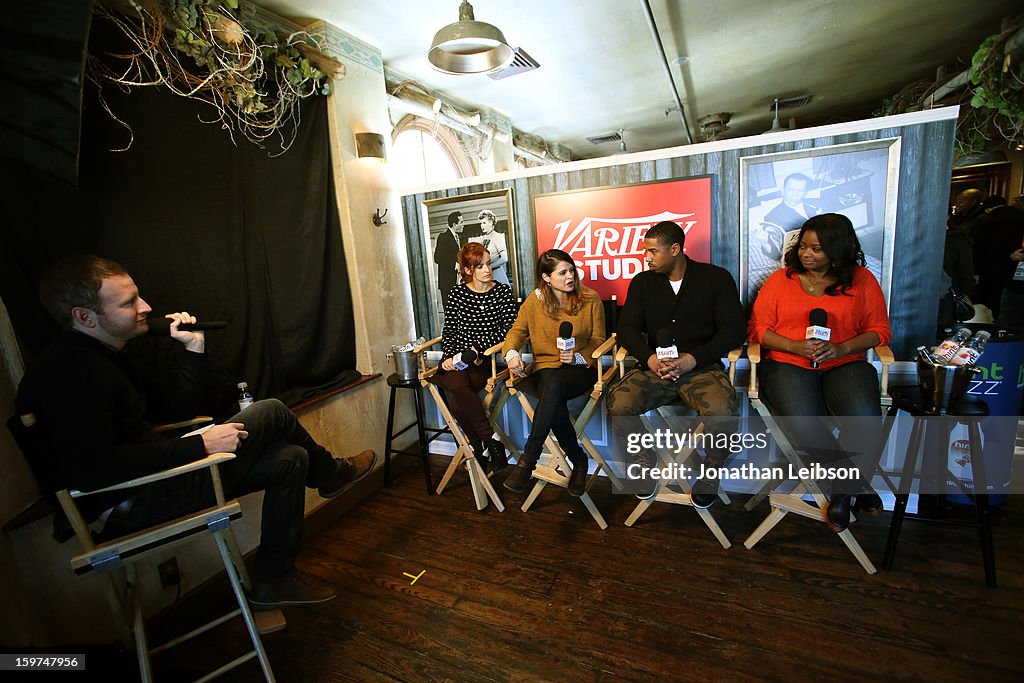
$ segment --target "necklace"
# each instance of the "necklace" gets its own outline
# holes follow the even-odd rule
[[[819,281],[815,282],[811,280],[809,272],[805,272],[803,275],[806,282],[805,288],[808,292],[812,293],[816,290],[818,286],[824,284],[827,279],[827,276],[822,277]]]

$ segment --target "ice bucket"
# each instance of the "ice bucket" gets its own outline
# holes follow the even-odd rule
[[[417,379],[418,375],[418,360],[419,354],[412,351],[395,351],[387,354],[388,356],[393,357],[395,372],[401,379],[408,381]]]
[[[974,366],[954,366],[950,365],[936,366],[924,360],[918,360],[917,365],[918,384],[921,390],[925,409],[929,411],[944,414],[949,410],[955,407],[967,392],[970,386],[970,382],[980,370]]]

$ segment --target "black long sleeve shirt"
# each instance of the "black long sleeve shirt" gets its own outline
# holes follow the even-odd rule
[[[674,292],[667,276],[651,271],[640,272],[631,282],[617,328],[618,339],[643,365],[655,351],[641,333],[646,333],[651,342],[661,328],[670,330],[679,353],[693,354],[698,368],[714,364],[744,342],[745,320],[734,279],[727,271],[719,267],[689,259],[684,278],[678,295]]]
[[[148,390],[143,374],[133,367],[123,352],[117,352],[88,335],[68,330],[33,363],[20,384],[16,402],[19,414],[30,412],[35,414],[47,437],[65,484],[79,490],[94,490],[197,460],[206,456],[202,436],[175,438],[151,431],[152,401],[147,400],[147,392],[159,392],[162,405],[173,407],[178,414],[194,415],[206,390],[209,367],[206,355],[178,349],[173,370],[160,375],[158,384]]]

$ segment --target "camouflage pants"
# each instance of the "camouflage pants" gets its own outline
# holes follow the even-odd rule
[[[641,415],[657,408],[680,400],[703,417],[707,431],[716,433],[733,434],[738,430],[739,405],[735,391],[727,376],[720,366],[715,365],[696,369],[673,381],[660,378],[656,373],[644,368],[634,368],[606,392],[607,413],[610,418]],[[708,456],[723,462],[729,451],[708,448]],[[612,419],[613,430],[625,421]]]

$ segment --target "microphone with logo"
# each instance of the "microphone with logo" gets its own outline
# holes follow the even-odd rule
[[[826,341],[830,341],[831,330],[828,326],[828,314],[823,308],[814,308],[809,313],[808,320],[809,324],[805,332],[805,339],[812,339]],[[817,369],[820,365],[817,361],[812,359],[810,366],[813,369]]]
[[[476,350],[471,348],[459,353],[452,357],[454,368],[455,370],[460,371],[464,370],[471,366],[476,360],[478,358],[478,354]]]
[[[171,319],[163,317],[155,317],[147,319],[149,329],[147,333],[150,336],[170,336],[170,331]],[[227,327],[227,321],[198,321],[193,324],[180,324],[178,329],[184,331],[196,331],[219,330],[223,329]]]
[[[559,336],[556,340],[556,346],[560,351],[571,350],[575,350],[575,340],[573,336],[573,324],[569,321],[564,321],[560,324],[559,331]],[[572,364],[562,363],[563,368],[572,366]]]

